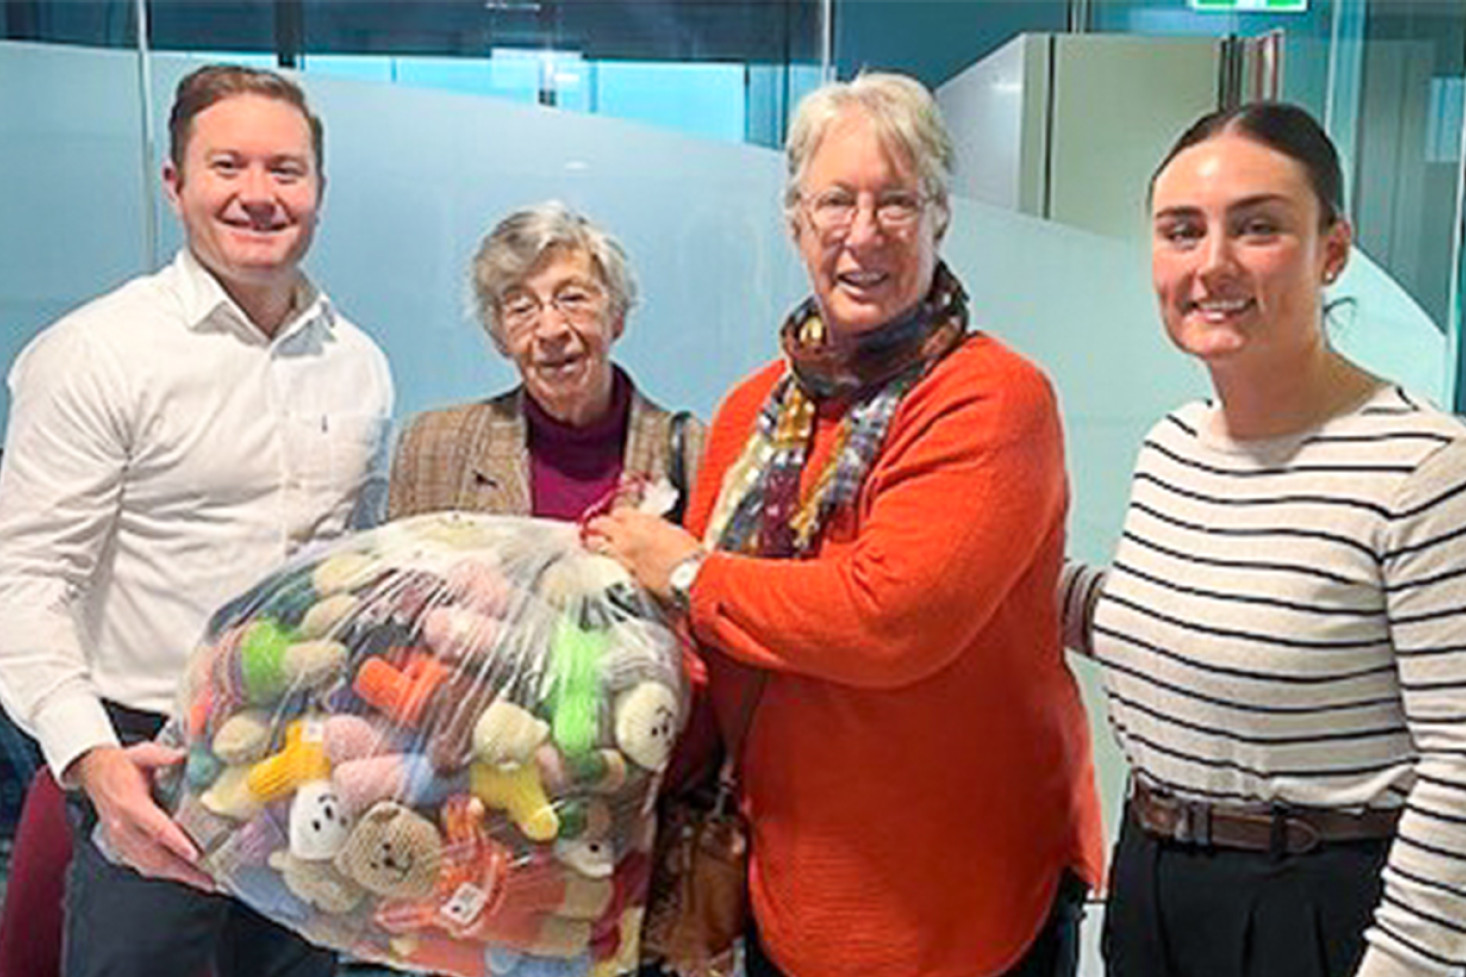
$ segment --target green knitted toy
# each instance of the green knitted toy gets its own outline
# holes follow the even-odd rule
[[[552,735],[556,743],[565,754],[573,756],[587,752],[596,746],[602,694],[601,671],[607,648],[608,636],[605,630],[588,630],[578,625],[569,615],[564,615],[557,624],[551,651],[552,684],[549,705]]]

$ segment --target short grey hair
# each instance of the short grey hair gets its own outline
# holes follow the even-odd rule
[[[618,241],[581,214],[576,213],[559,201],[549,201],[518,210],[503,219],[483,238],[471,262],[470,274],[476,314],[501,352],[505,348],[498,324],[502,298],[536,271],[549,255],[558,251],[581,251],[588,255],[606,290],[612,318],[624,318],[636,302],[637,288],[625,251]]]
[[[949,187],[954,158],[952,142],[933,96],[925,86],[907,75],[885,72],[863,72],[850,82],[829,82],[806,95],[798,105],[785,143],[786,179],[784,194],[785,215],[793,221],[801,195],[801,182],[808,165],[831,126],[849,110],[858,109],[870,119],[883,146],[910,159],[921,181],[923,191],[939,209],[938,237],[944,233],[950,218]]]

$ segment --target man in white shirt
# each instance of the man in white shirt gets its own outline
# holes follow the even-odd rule
[[[361,519],[379,474],[392,391],[386,360],[374,342],[344,319],[299,269],[316,225],[323,186],[321,128],[296,84],[270,72],[214,65],[181,80],[170,120],[170,159],[163,168],[164,189],[185,230],[187,245],[163,271],[131,281],[52,324],[23,351],[11,369],[12,407],[0,480],[0,693],[6,710],[37,737],[53,771],[86,796],[67,893],[65,964],[68,975],[330,974],[333,958],[226,898],[208,893],[195,845],[150,797],[151,770],[181,757],[149,741],[172,706],[177,681],[210,613],[309,541],[340,535]],[[131,868],[105,860],[89,839],[96,822],[113,854]]]

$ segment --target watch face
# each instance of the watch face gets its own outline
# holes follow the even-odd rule
[[[674,598],[680,604],[686,605],[690,598],[690,590],[704,557],[702,553],[697,553],[681,560],[671,569],[668,582]]]

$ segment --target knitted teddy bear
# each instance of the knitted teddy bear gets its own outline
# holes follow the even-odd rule
[[[393,801],[381,801],[371,807],[360,817],[335,860],[335,866],[370,892],[392,899],[422,899],[432,893],[442,859],[442,840],[436,827],[421,815]]]
[[[396,901],[382,906],[378,914],[386,929],[397,933],[433,928],[443,929],[457,937],[463,937],[483,913],[499,897],[501,884],[512,856],[506,847],[488,836],[484,824],[485,808],[478,798],[461,794],[447,798],[440,810],[444,841],[443,851],[431,893],[425,899]]]

